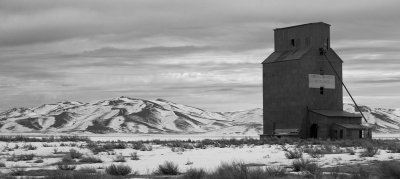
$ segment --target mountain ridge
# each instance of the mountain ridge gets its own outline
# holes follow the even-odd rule
[[[0,132],[7,133],[37,132],[42,133],[122,133],[147,134],[194,134],[205,133],[211,135],[257,135],[262,133],[262,108],[258,108],[246,110],[230,112],[213,112],[194,107],[176,103],[163,99],[149,100],[139,99],[122,96],[121,97],[97,101],[92,103],[84,103],[76,101],[64,101],[53,104],[44,104],[38,107],[30,108],[13,108],[0,113]],[[391,133],[400,132],[400,109],[373,108],[366,106],[360,106],[360,108],[375,132]],[[344,110],[350,112],[357,112],[353,104],[344,104]]]

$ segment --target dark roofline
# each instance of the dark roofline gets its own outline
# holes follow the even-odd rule
[[[355,113],[351,113],[344,111],[339,111],[323,110],[314,110],[310,109],[307,111],[313,112],[313,113],[327,117],[341,117],[356,118],[360,118],[363,117],[359,114]]]
[[[347,129],[369,129],[373,127],[366,126],[361,124],[348,124],[338,123],[334,123],[334,125],[337,125],[343,127]]]
[[[322,24],[326,25],[331,26],[331,25],[324,22],[315,22],[313,23],[309,23],[297,25],[285,27],[279,28],[275,28],[274,31],[283,29],[292,28],[296,27],[309,25],[318,24]]]

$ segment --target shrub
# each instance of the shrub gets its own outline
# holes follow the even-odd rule
[[[83,136],[79,136],[73,135],[75,136],[60,136],[59,141],[65,141],[76,142],[80,141],[84,142],[88,142],[92,141],[88,138],[90,137]]]
[[[138,150],[143,151],[152,151],[153,147],[152,149],[152,145],[148,144],[146,145],[144,145]]]
[[[41,159],[37,159],[39,160],[34,161],[34,163],[41,163],[45,162]]]
[[[249,171],[246,166],[243,162],[234,162],[230,163],[222,163],[219,167],[218,165],[217,169],[210,174],[209,178],[217,179],[221,178],[225,179],[238,179],[247,178],[248,176]],[[263,171],[257,170],[257,171],[258,173]]]
[[[194,146],[194,148],[206,149],[208,147],[202,143],[195,143]]]
[[[184,152],[185,149],[182,147],[172,147],[171,150],[173,152]]]
[[[105,168],[106,173],[110,174],[111,175],[123,176],[128,175],[132,171],[131,167],[124,165],[115,165],[113,164]]]
[[[121,177],[114,176],[99,172],[93,173],[87,173],[79,171],[61,171],[63,172],[57,171],[59,172],[49,172],[46,175],[45,179],[121,179]]]
[[[117,149],[126,149],[127,147],[126,143],[121,141],[119,141],[115,146],[114,148]]]
[[[45,147],[54,147],[52,145],[45,143],[43,143],[42,146]]]
[[[139,160],[139,158],[137,152],[134,152],[130,154],[131,156],[131,160]]]
[[[215,142],[213,140],[209,139],[205,139],[201,141],[201,144],[205,146],[212,145],[214,145]]]
[[[312,158],[320,158],[324,156],[324,155],[323,151],[317,148],[314,148],[304,151],[309,154]]]
[[[116,156],[117,157],[112,160],[115,162],[126,162],[126,161],[125,157],[121,154],[120,154]]]
[[[184,143],[183,146],[184,149],[194,149],[194,146],[192,144],[188,143]]]
[[[54,154],[58,154],[59,153],[57,148],[54,148],[53,151]]]
[[[69,155],[70,155],[72,159],[77,159],[81,158],[83,154],[78,151],[74,149],[70,149]]]
[[[170,161],[167,161],[162,164],[158,166],[158,167],[154,173],[154,174],[159,175],[178,175],[180,173],[179,170],[178,165],[177,165],[174,163]]]
[[[361,166],[357,168],[359,169],[352,172],[351,173],[351,178],[354,179],[361,179],[370,178],[370,173],[362,167]]]
[[[112,151],[107,151],[107,155],[115,155],[117,153],[115,151],[111,150]]]
[[[325,143],[325,144],[322,145],[322,149],[325,154],[339,153],[334,149],[337,148],[333,145]]]
[[[93,167],[81,167],[79,170],[80,172],[85,173],[96,173],[97,172],[95,168]]]
[[[89,157],[84,157],[78,162],[85,163],[102,163],[103,161],[99,158],[92,156],[87,156]]]
[[[302,158],[303,152],[301,149],[297,149],[297,148],[293,150],[287,150],[285,153],[286,158],[289,159],[293,159]]]
[[[355,152],[353,148],[346,148],[347,152],[349,152],[350,155],[355,155]]]
[[[20,161],[26,161],[31,160],[33,159],[35,155],[33,154],[28,154],[16,155],[15,154],[11,155],[8,159],[7,157],[7,161],[15,161],[13,162]]]
[[[128,145],[124,142],[119,141],[118,143],[112,143],[110,142],[106,143],[103,145],[92,142],[90,142],[87,144],[87,148],[91,150],[94,154],[97,154],[101,152],[108,152],[113,150],[114,149],[125,149],[127,146]]]
[[[376,147],[372,145],[368,145],[364,151],[362,152],[361,152],[360,156],[363,157],[372,157],[377,154],[378,154],[379,149]]]
[[[286,169],[282,167],[278,166],[274,167],[268,167],[266,168],[266,172],[268,176],[278,177],[285,176],[286,174]]]
[[[303,171],[307,168],[309,167],[307,166],[312,164],[310,160],[305,159],[301,158],[301,159],[294,160],[292,163],[293,172],[294,171],[296,172]]]
[[[5,167],[6,167],[5,163],[4,162],[0,162],[0,168]]]
[[[37,147],[30,144],[26,145],[25,145],[21,148],[28,150],[36,150],[37,148]]]
[[[93,154],[97,154],[101,152],[104,152],[109,151],[107,149],[103,148],[104,147],[98,145],[98,144],[93,142],[89,142],[88,144],[87,142],[87,148],[93,152]]]
[[[184,179],[200,179],[205,178],[205,177],[207,174],[204,169],[189,168],[183,176]]]
[[[183,147],[184,143],[183,145],[183,141],[173,140],[175,141],[170,141],[165,145],[172,148],[173,147]]]
[[[20,176],[24,175],[25,171],[25,169],[23,168],[13,168],[11,169],[10,170],[10,175],[15,176]]]
[[[389,144],[388,143],[387,149],[392,153],[400,153],[400,144],[398,142],[394,142]]]
[[[71,156],[67,154],[67,155],[64,156],[59,163],[75,163],[75,160],[71,158]]]
[[[380,170],[382,175],[381,178],[400,178],[400,162],[398,161],[385,161],[380,164]]]
[[[310,175],[314,178],[321,178],[322,176],[322,170],[320,166],[318,164],[314,163],[309,163],[311,164],[306,165],[304,169],[305,173],[306,171],[308,175]]]
[[[136,150],[140,150],[140,148],[143,148],[141,147],[145,145],[140,141],[136,142],[133,142],[132,144],[132,148]]]
[[[117,144],[113,143],[107,143],[103,145],[103,149],[104,148],[107,150],[120,149],[124,149],[126,148],[126,144],[123,142],[119,141]]]
[[[57,168],[60,170],[73,170],[77,167],[74,165],[72,165],[61,163],[57,165]]]

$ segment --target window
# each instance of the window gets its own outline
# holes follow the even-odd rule
[[[330,40],[331,39],[327,38],[327,42],[325,43],[327,43],[326,47],[328,48],[326,49],[330,48]]]
[[[319,54],[321,55],[325,55],[326,51],[324,48],[319,48]]]
[[[343,137],[343,130],[341,128],[340,133],[340,139],[344,138]]]
[[[294,47],[295,47],[295,39],[291,39],[291,46]]]
[[[320,67],[320,75],[324,75],[324,72],[323,67]]]
[[[324,87],[320,87],[320,94],[323,95],[324,93]]]

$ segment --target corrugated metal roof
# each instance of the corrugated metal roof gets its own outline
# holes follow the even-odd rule
[[[367,129],[370,127],[366,126],[359,124],[349,124],[335,123],[335,124],[345,128],[348,129]]]
[[[279,28],[274,29],[274,30],[278,30],[283,29],[292,28],[302,26],[312,25],[319,24],[323,24],[329,26],[331,25],[324,22],[312,22],[314,23],[309,23],[297,25],[285,27]]]
[[[263,61],[262,63],[270,63],[277,62],[294,60],[298,60],[302,58],[310,49],[308,48],[299,48],[301,49],[297,49],[282,51],[276,51],[274,52]]]
[[[346,112],[344,111],[327,110],[309,110],[311,111],[318,114],[325,116],[332,117],[355,117],[359,118],[362,116],[359,114]]]

